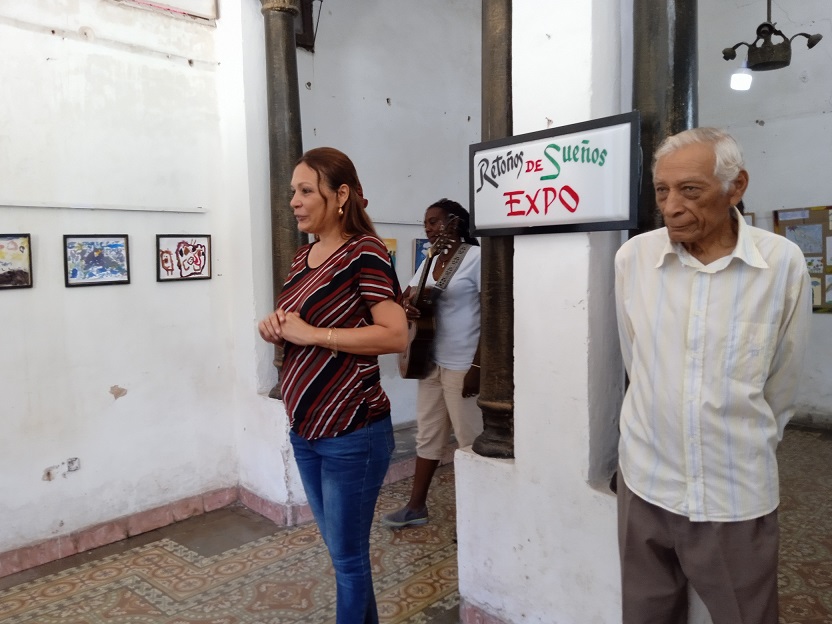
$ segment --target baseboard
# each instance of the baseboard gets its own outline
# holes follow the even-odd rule
[[[832,430],[832,415],[825,414],[803,413],[795,415],[789,424],[806,428],[826,430]]]
[[[238,487],[229,487],[208,492],[201,495],[186,498],[172,503],[119,518],[74,532],[0,554],[0,578],[73,555],[87,551],[172,524],[176,522],[230,505],[239,499]]]
[[[272,502],[242,487],[229,487],[186,498],[172,503],[96,525],[74,532],[0,554],[0,577],[6,576],[119,541],[132,536],[161,528],[182,520],[231,505],[238,502],[280,526],[293,526],[312,521],[313,517],[308,505],[289,505]],[[385,478],[385,485],[413,476],[415,468],[415,456],[391,465]],[[453,449],[450,449],[441,462],[453,461]]]
[[[506,622],[488,613],[476,606],[460,598],[460,624],[509,624]]]
[[[240,488],[239,502],[247,508],[281,526],[294,526],[314,520],[309,504],[297,505],[289,505],[272,502],[257,495],[244,488]]]

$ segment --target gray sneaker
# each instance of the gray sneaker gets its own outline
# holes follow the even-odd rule
[[[427,506],[421,510],[413,511],[406,506],[396,511],[388,514],[382,517],[381,521],[384,526],[395,528],[399,528],[409,526],[415,526],[427,524],[429,522]]]

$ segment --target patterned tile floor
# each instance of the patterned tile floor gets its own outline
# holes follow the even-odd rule
[[[780,601],[780,624],[832,624],[832,431],[815,430],[799,427],[789,427],[778,452],[781,477],[781,503],[778,514],[781,530],[780,565],[778,578]]]
[[[333,622],[334,582],[326,551],[313,524],[284,530],[239,505],[196,517],[144,535],[0,579],[0,624],[309,624]],[[781,624],[832,624],[832,433],[791,427],[780,450],[783,496],[780,515],[782,534],[780,583],[781,597]],[[431,524],[395,532],[376,524],[371,539],[375,582],[382,622],[408,624],[455,624],[459,621],[454,521],[455,509],[452,466],[440,467],[430,498]],[[411,483],[410,478],[384,487],[377,511],[379,515],[399,507],[407,499]]]
[[[310,624],[334,622],[335,585],[327,551],[314,524],[283,529],[245,508],[234,505],[92,551],[0,579],[0,624]],[[454,473],[451,466],[441,466],[430,491],[431,522],[426,526],[394,531],[375,523],[371,536],[371,553],[376,593],[382,622],[393,624],[458,624]],[[411,478],[384,487],[376,510],[377,516],[399,508],[409,497]],[[412,432],[397,432],[397,461],[409,458],[415,449]]]

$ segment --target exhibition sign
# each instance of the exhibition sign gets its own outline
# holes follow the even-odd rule
[[[639,115],[635,112],[472,145],[469,150],[470,198],[473,233],[477,236],[494,236],[562,232],[632,229],[636,227],[640,168]]]

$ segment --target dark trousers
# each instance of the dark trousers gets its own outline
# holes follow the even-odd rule
[[[714,624],[778,624],[777,574],[779,534],[776,510],[760,518],[737,522],[692,522],[687,518],[646,502],[628,488],[618,470],[618,523],[622,584],[623,624],[683,624],[687,622],[688,603],[687,584],[691,584],[707,607]]]

